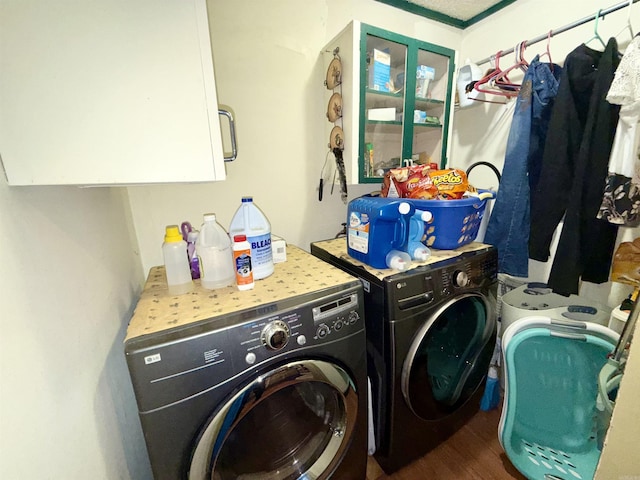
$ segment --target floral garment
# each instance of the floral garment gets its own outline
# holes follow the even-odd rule
[[[623,226],[634,227],[640,225],[640,67],[640,37],[636,36],[627,48],[619,66],[616,70],[614,79],[606,98],[610,103],[621,105],[620,114],[612,149],[602,202],[596,218],[607,220],[610,223]]]

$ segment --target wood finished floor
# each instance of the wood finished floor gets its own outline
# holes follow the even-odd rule
[[[498,438],[498,426],[500,415],[499,408],[488,412],[478,412],[468,423],[445,442],[412,463],[391,475],[386,475],[372,457],[369,457],[366,480],[527,480],[512,465],[502,450]]]

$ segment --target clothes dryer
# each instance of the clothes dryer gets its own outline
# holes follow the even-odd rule
[[[356,279],[297,248],[287,246],[287,262],[276,265],[274,275],[256,282],[254,290],[242,291],[230,287],[212,291],[202,289],[197,281],[194,293],[172,297],[167,294],[163,267],[153,268],[128,329],[125,350],[152,469],[156,480],[206,480],[364,479],[366,475],[367,445],[367,390],[365,340],[362,285]]]
[[[495,308],[497,285],[497,254],[493,247],[478,243],[472,243],[454,251],[433,251],[429,261],[415,263],[415,268],[404,272],[373,269],[347,255],[345,238],[312,243],[311,253],[361,279],[364,288],[368,365],[368,373],[372,387],[372,402],[376,460],[387,473],[394,472],[432,449],[460,428],[478,411],[489,365],[495,347],[496,329]]]

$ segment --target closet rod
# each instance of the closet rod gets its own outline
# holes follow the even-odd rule
[[[595,20],[596,16],[592,15],[551,31],[551,37],[587,23]],[[598,17],[603,18],[609,14],[625,7],[629,7],[630,5],[629,1],[625,1],[620,3],[599,11]],[[550,33],[546,33],[525,42],[525,47],[547,39]],[[476,65],[481,65],[490,62],[496,55],[493,55],[477,62]],[[515,48],[514,46],[509,49],[501,51],[501,55],[503,56],[514,52]],[[633,0],[632,3],[636,3],[640,0]]]

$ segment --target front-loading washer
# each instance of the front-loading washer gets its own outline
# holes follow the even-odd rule
[[[364,314],[362,286],[356,279],[295,247],[287,246],[287,262],[277,264],[273,275],[256,282],[253,290],[241,291],[231,287],[211,291],[202,289],[197,281],[194,293],[173,297],[168,295],[163,267],[153,267],[126,333],[125,352],[153,473],[156,480],[213,480],[364,479],[366,475],[367,445],[367,391]]]
[[[368,372],[372,388],[372,404],[376,459],[385,472],[392,473],[434,448],[465,424],[479,409],[487,372],[495,346],[496,332],[497,253],[493,247],[479,243],[472,243],[453,251],[434,250],[427,261],[414,263],[414,268],[404,272],[375,269],[352,258],[347,254],[345,238],[312,243],[311,253],[359,278],[363,282],[367,336]]]

